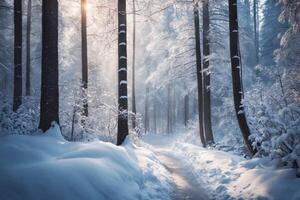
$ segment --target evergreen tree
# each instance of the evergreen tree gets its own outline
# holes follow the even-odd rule
[[[196,57],[197,77],[198,97],[198,104],[199,124],[199,132],[201,141],[204,147],[206,144],[204,133],[204,129],[203,108],[203,72],[201,56],[201,52],[200,35],[199,9],[197,1],[194,1],[194,17],[195,35]]]
[[[59,123],[59,102],[58,71],[58,0],[43,0],[42,3],[42,52],[41,91],[40,114],[40,121],[39,128],[44,131],[48,130],[52,122]]]
[[[204,55],[203,64],[203,80],[204,78],[203,87],[203,98],[204,126],[204,130],[206,143],[210,144],[214,142],[211,123],[211,102],[210,81],[210,73],[209,64],[210,46],[210,42],[209,35],[210,29],[209,8],[209,2],[208,0],[204,0],[203,3],[203,57]]]
[[[28,0],[27,5],[27,15],[26,40],[26,96],[32,95],[31,94],[31,16],[32,4],[31,0]]]
[[[82,56],[82,80],[83,106],[83,116],[86,117],[88,116],[88,102],[87,98],[88,78],[88,62],[87,43],[87,25],[86,8],[87,4],[86,0],[81,0],[81,26],[82,50],[81,48]]]
[[[126,8],[126,0],[118,0],[118,27],[119,25],[118,32],[118,51],[119,73],[118,98],[119,107],[118,122],[118,130],[117,145],[121,145],[124,141],[129,132],[128,129],[128,103],[127,80],[127,31]]]
[[[14,90],[13,107],[13,111],[17,111],[17,110],[22,103],[22,74],[22,1],[20,0],[14,0]]]
[[[278,4],[277,0],[267,0],[264,4],[263,17],[263,22],[262,22],[260,46],[261,46],[261,64],[265,66],[273,66],[275,65],[274,52],[275,50],[280,48],[280,35],[281,35],[287,30],[287,26],[285,23],[281,23],[278,21],[281,11],[281,6],[282,5]]]
[[[229,19],[230,41],[230,55],[231,59],[232,77],[233,91],[235,110],[239,125],[245,144],[249,151],[252,155],[256,152],[253,148],[249,139],[250,134],[250,130],[247,123],[244,106],[243,107],[244,90],[243,92],[241,73],[242,68],[241,63],[241,57],[239,49],[239,31],[237,9],[237,0],[228,0],[229,10]]]

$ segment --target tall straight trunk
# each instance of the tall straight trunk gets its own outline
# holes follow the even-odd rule
[[[22,103],[22,1],[20,0],[14,0],[14,86],[13,107],[13,111],[17,111],[17,110]]]
[[[157,107],[156,94],[154,97],[153,104],[154,102],[153,109],[153,133],[156,134],[157,132]]]
[[[82,47],[82,81],[83,107],[83,116],[87,117],[88,115],[88,102],[87,98],[88,78],[88,62],[87,43],[87,23],[86,10],[87,4],[86,0],[81,0],[81,27]]]
[[[135,50],[136,44],[136,11],[135,0],[133,0],[133,34],[133,40],[132,63],[132,111],[135,116],[136,114],[136,105],[135,88],[135,64],[136,60],[135,58],[136,54]],[[132,122],[132,128],[135,129],[136,125],[136,118],[134,115]]]
[[[203,99],[204,103],[203,107],[204,115],[204,130],[206,142],[207,143],[209,144],[214,143],[213,132],[212,134],[211,115],[211,102],[210,81],[210,76],[209,61],[208,56],[210,55],[209,32],[210,21],[209,16],[209,4],[208,0],[204,0],[203,3],[203,57],[204,55],[203,64],[203,77],[204,81],[203,90]]]
[[[118,89],[119,89],[118,94],[119,111],[118,118],[118,128],[117,145],[121,145],[124,141],[129,132],[128,129],[128,109],[127,74],[127,31],[126,8],[126,0],[118,0],[118,27],[119,25],[118,32],[118,61],[119,67],[118,78],[119,82]]]
[[[167,90],[167,106],[168,104],[167,109],[167,133],[170,134],[171,132],[171,85],[172,84],[168,83]]]
[[[56,122],[59,123],[59,93],[58,80],[59,76],[58,71],[58,0],[43,0],[42,3],[42,58],[41,81],[41,90],[40,113],[40,121],[39,128],[45,131],[50,127],[52,122]]]
[[[171,102],[172,107],[171,112],[172,113],[171,116],[171,132],[174,133],[176,124],[176,93],[175,88],[176,86],[174,80],[172,83],[172,96],[171,100],[172,104]]]
[[[184,97],[184,123],[185,127],[187,127],[189,118],[189,93],[187,93]],[[186,84],[184,84],[184,87],[186,91],[187,89]]]
[[[32,4],[31,0],[28,0],[27,11],[27,18],[26,43],[26,96],[30,96],[31,94],[31,14]]]
[[[186,96],[185,94],[184,101],[184,123],[185,127],[187,127],[189,118],[189,94],[187,94]]]
[[[257,65],[259,62],[259,32],[258,28],[259,30],[258,21],[258,0],[253,0],[253,16],[254,30],[254,34],[255,50],[255,64]]]
[[[149,86],[150,85],[146,84],[146,89],[145,104],[145,114],[144,118],[145,122],[144,121],[145,127],[145,133],[148,133],[149,131],[150,125],[149,127],[150,123],[149,108]]]
[[[194,1],[194,15],[195,35],[196,55],[197,75],[198,95],[198,103],[199,123],[199,128],[200,138],[203,145],[204,146],[206,146],[205,138],[204,133],[204,129],[203,124],[204,126],[203,113],[203,73],[201,61],[201,53],[200,34],[200,29],[198,3],[197,1]]]
[[[246,146],[251,154],[255,154],[255,150],[253,148],[249,139],[250,134],[250,130],[247,123],[244,107],[242,103],[243,98],[244,94],[242,86],[241,71],[241,61],[240,63],[241,56],[239,50],[239,36],[238,27],[237,4],[237,0],[228,0],[229,8],[229,17],[230,39],[230,52],[231,60],[232,76],[233,90],[234,102],[236,114],[241,132]]]

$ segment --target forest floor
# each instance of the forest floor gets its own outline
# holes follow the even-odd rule
[[[159,160],[165,167],[169,172],[173,180],[174,186],[174,191],[172,195],[171,193],[171,198],[175,200],[208,200],[209,198],[204,189],[197,180],[193,173],[189,170],[187,165],[183,162],[183,158],[175,154],[170,146],[160,144],[156,142],[152,142],[152,144],[150,139],[150,142],[145,141],[152,146],[155,153]]]
[[[186,133],[181,134],[163,135],[148,135],[141,137],[145,144],[143,146],[154,152],[156,156],[164,167],[169,171],[170,177],[173,181],[174,192],[171,196],[171,199],[194,199],[198,200],[205,199],[232,200],[237,199],[246,200],[251,199],[256,200],[266,199],[281,200],[283,199],[296,200],[300,199],[300,190],[299,192],[300,179],[296,177],[296,170],[288,168],[277,168],[275,162],[267,158],[255,158],[248,160],[232,153],[211,149],[203,148],[198,144],[193,144],[198,138],[192,139],[193,143],[187,142],[183,139]]]

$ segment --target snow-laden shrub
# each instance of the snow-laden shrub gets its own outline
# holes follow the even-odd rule
[[[74,141],[88,141],[96,139],[99,139],[103,141],[115,143],[116,141],[116,134],[118,109],[117,104],[106,104],[108,98],[112,102],[117,102],[117,100],[109,94],[104,92],[100,89],[98,90],[92,86],[87,93],[88,105],[88,117],[83,115],[83,104],[85,97],[81,88],[73,91],[73,99],[62,99],[62,101],[67,102],[70,109],[63,108],[60,112],[60,124],[62,128],[62,132],[65,137],[69,140]],[[99,91],[101,95],[97,94]]]
[[[0,106],[0,134],[11,134],[28,135],[32,134],[37,131],[39,116],[39,109],[38,102],[36,99],[29,97],[23,98],[23,103],[15,113],[14,111],[13,113],[11,104],[9,102],[8,98],[3,95],[0,94]]]
[[[253,144],[258,151],[258,156],[269,156],[273,159],[277,159],[280,161],[280,165],[285,165],[298,168],[300,164],[299,160],[300,156],[300,105],[293,99],[292,90],[290,90],[281,76],[277,76],[276,82],[270,86],[264,86],[258,83],[254,87],[249,93],[248,98],[243,102],[247,105],[248,119],[252,133],[251,138],[253,140]]]

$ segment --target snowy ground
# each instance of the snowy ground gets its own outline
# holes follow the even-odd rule
[[[173,144],[171,138],[165,137],[149,136],[143,138],[146,143],[147,147],[155,152],[160,161],[166,168],[170,173],[170,175],[173,180],[173,185],[174,189],[172,195],[171,193],[171,198],[177,200],[205,200],[209,199],[209,198],[201,183],[197,181],[196,176],[194,176],[191,170],[188,170],[188,166],[183,162],[184,158],[178,154],[175,153],[172,148],[170,148],[169,144]]]
[[[72,143],[65,141],[62,137],[58,127],[56,126],[45,134],[38,136],[7,136],[0,138],[0,199],[3,200],[72,200],[108,200],[163,199],[170,199],[171,188],[169,174],[167,170],[162,166],[154,154],[149,150],[133,145],[131,141],[127,140],[125,146],[119,147],[112,144],[97,141],[85,144],[81,143]]]
[[[294,169],[276,169],[271,161],[266,159],[257,159],[247,160],[239,156],[216,150],[207,149],[185,142],[180,135],[174,140],[175,135],[165,136],[149,135],[142,138],[141,147],[135,146],[131,140],[127,139],[124,145],[119,147],[112,144],[98,141],[86,143],[68,142],[63,139],[58,127],[54,126],[46,134],[33,136],[5,136],[0,138],[0,200],[7,200],[45,200],[83,200],[105,200],[133,200],[137,199],[146,200],[150,199],[163,200],[174,199],[178,200],[185,199],[195,200],[218,199],[222,200],[231,199],[264,199],[279,200],[283,199],[292,200],[300,199],[300,179],[296,177]]]
[[[179,135],[177,141],[174,141],[173,136],[161,136],[150,135],[143,137],[145,142],[154,146],[162,145],[176,156],[180,162],[184,164],[186,170],[191,172],[190,179],[197,179],[199,190],[203,191],[204,188],[210,199],[243,199],[247,200],[251,199],[292,200],[300,200],[300,179],[296,177],[296,172],[292,169],[275,169],[274,164],[270,160],[257,158],[250,160],[245,160],[244,158],[222,151],[205,149],[197,145],[182,142]],[[157,151],[157,155],[162,154]]]

